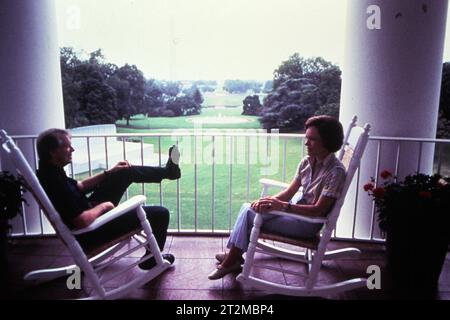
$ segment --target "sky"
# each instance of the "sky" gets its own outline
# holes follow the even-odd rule
[[[101,48],[106,60],[121,66],[127,63],[136,65],[147,78],[154,78],[162,80],[220,80],[231,79],[264,80],[272,79],[274,70],[293,53],[297,52],[304,57],[322,56],[327,60],[342,67],[344,57],[346,0],[94,0],[57,0],[56,5],[58,24],[58,35],[60,46],[68,46],[88,52]],[[450,40],[445,43],[444,61],[450,61]],[[445,39],[450,38],[450,26]],[[450,17],[446,23],[449,27]]]

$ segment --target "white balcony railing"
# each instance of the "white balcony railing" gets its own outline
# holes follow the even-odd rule
[[[164,181],[160,184],[143,184],[130,186],[124,198],[138,193],[147,195],[147,204],[167,206],[171,213],[170,231],[177,233],[198,233],[223,234],[231,231],[236,216],[242,203],[257,199],[261,191],[259,178],[268,178],[285,181],[290,181],[294,175],[299,161],[305,154],[303,140],[305,135],[297,134],[286,134],[239,131],[215,131],[195,132],[181,131],[165,133],[91,135],[76,135],[71,138],[76,150],[73,155],[73,163],[66,167],[68,175],[79,179],[110,167],[119,160],[126,159],[137,165],[165,165],[168,147],[173,144],[178,144],[182,154],[181,164],[182,178],[176,181]],[[383,155],[384,146],[389,145],[389,150],[396,150],[396,154],[391,155],[395,160],[395,174],[399,173],[401,148],[406,144],[417,144],[419,152],[409,156],[417,158],[417,169],[421,168],[422,145],[432,145],[435,151],[433,172],[450,176],[450,140],[393,138],[387,137],[370,137],[368,148],[376,148],[378,158],[372,171],[376,177],[380,171],[379,160]],[[361,177],[359,171],[356,176],[355,196],[345,200],[354,202],[349,206],[355,210],[339,218],[334,238],[375,241],[383,239],[376,226],[376,219],[373,206],[371,212],[357,210],[359,201],[367,196],[362,192],[362,187],[366,181],[360,181]],[[13,236],[27,236],[52,234],[53,230],[36,205],[24,205],[23,216],[16,218],[13,222]],[[35,144],[37,136],[15,136],[14,139],[21,149],[31,148],[34,158],[31,162],[37,165]],[[363,229],[357,222],[363,217],[366,225]]]

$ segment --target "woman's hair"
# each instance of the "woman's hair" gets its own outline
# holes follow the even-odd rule
[[[48,162],[51,158],[50,152],[56,149],[61,146],[64,142],[64,137],[70,136],[70,134],[67,130],[61,129],[53,128],[45,131],[40,134],[37,139],[37,151],[39,159],[43,162]]]
[[[322,140],[323,146],[330,152],[334,152],[338,151],[341,147],[343,143],[344,136],[342,124],[338,120],[333,117],[325,115],[315,116],[308,119],[305,124],[305,129],[308,129],[310,127],[314,127],[317,129]]]

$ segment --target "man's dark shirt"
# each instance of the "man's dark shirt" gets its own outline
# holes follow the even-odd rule
[[[77,181],[68,177],[62,168],[49,164],[39,162],[39,168],[37,171],[37,176],[42,186],[56,210],[60,215],[64,223],[70,228],[74,228],[72,220],[78,216],[84,211],[91,208],[85,194],[80,191],[77,185]]]

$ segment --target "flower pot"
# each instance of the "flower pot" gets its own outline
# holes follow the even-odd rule
[[[423,221],[404,221],[395,225],[391,225],[386,232],[386,247],[388,275],[389,273],[393,297],[403,299],[431,299],[435,298],[438,291],[438,284],[439,278],[445,259],[448,247],[449,239],[447,234]]]

